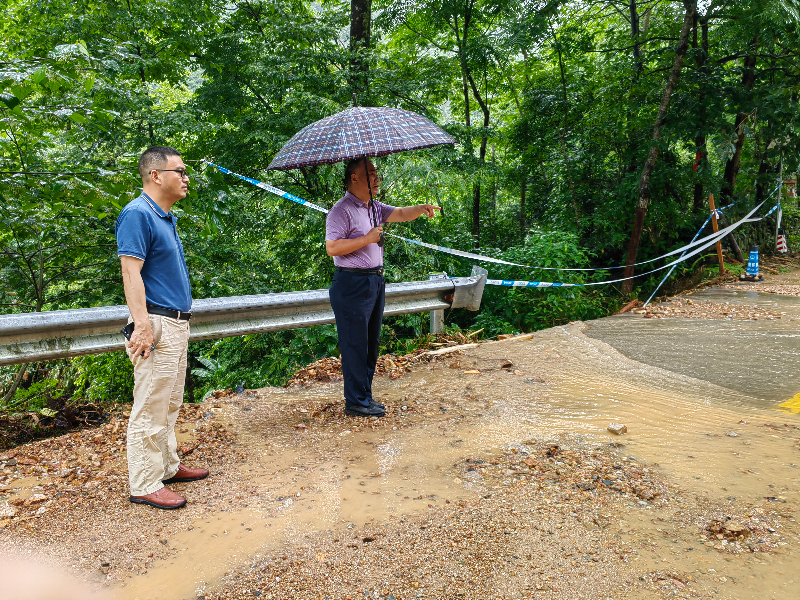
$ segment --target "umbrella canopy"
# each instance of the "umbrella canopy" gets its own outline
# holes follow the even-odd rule
[[[444,144],[454,144],[456,140],[428,119],[416,113],[400,109],[379,107],[354,107],[308,125],[292,137],[271,162],[268,170],[287,170],[307,166],[336,163],[362,157],[377,157],[408,150],[426,148]]]

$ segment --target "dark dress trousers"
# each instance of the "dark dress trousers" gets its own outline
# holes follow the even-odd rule
[[[372,384],[379,352],[379,343],[385,299],[385,281],[382,275],[350,272],[336,270],[329,292],[330,301],[335,315],[343,373],[345,401],[347,407],[357,406],[368,407],[372,398]]]

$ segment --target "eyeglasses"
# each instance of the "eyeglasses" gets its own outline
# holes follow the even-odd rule
[[[153,171],[165,172],[166,171],[174,172],[178,173],[178,174],[181,179],[186,178],[190,178],[186,169],[153,169]]]

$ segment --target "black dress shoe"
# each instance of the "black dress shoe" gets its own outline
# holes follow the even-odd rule
[[[385,405],[381,403],[374,400],[375,399],[370,399],[370,406],[376,406],[379,408],[384,410],[385,412]]]
[[[371,404],[367,408],[359,405],[350,406],[346,406],[344,413],[353,416],[371,417],[369,416],[381,417],[385,415],[385,409],[375,404]]]

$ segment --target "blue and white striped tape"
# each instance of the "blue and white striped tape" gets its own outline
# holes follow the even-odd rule
[[[485,284],[490,285],[513,287],[528,287],[539,288],[562,287],[582,287],[586,284],[563,283],[559,282],[545,282],[529,281],[505,280],[487,279]]]
[[[628,277],[598,282],[574,283],[504,280],[487,279],[486,284],[491,285],[518,287],[583,287],[616,283],[637,277],[649,275],[675,265],[701,252],[714,244],[743,223],[758,221],[773,213],[780,205],[774,207],[762,218],[750,219],[751,215],[765,203],[765,199],[742,219],[718,232],[697,240],[697,236],[690,244],[656,258],[633,264],[637,266],[682,253],[679,258],[664,266]],[[571,268],[541,267],[522,264],[423,242],[388,233],[386,235],[419,246],[456,256],[480,261],[532,269],[566,271],[590,271],[618,269],[626,266],[598,268]],[[232,175],[273,194],[327,215],[329,210],[261,181],[239,174],[208,161],[204,161],[209,165],[218,169],[223,173]],[[711,216],[697,234],[704,229]],[[728,208],[732,204],[717,210]],[[692,252],[686,254],[691,248]]]
[[[722,216],[722,211],[736,204],[736,201],[724,207],[714,210],[712,214],[706,220],[695,235],[692,241],[693,243],[709,223],[714,215],[718,217]],[[674,265],[654,290],[643,306],[646,307],[666,281],[671,275],[675,268]],[[765,198],[765,202],[776,193],[779,191],[783,184],[782,178],[776,188]],[[780,201],[776,206],[771,209],[762,219],[767,217],[780,207]]]
[[[780,203],[776,204],[771,210],[762,217],[761,216],[762,219],[767,217],[777,210],[782,208]]]
[[[259,188],[303,206],[307,207],[325,214],[327,214],[328,210],[320,206],[286,192],[268,184],[252,178],[236,173],[225,168],[210,162],[204,161],[207,164],[216,168],[225,174],[229,174],[239,178]]]
[[[485,284],[510,287],[533,287],[538,288],[561,287],[584,287],[616,283],[637,277],[649,275],[670,267],[674,269],[675,265],[696,255],[715,244],[743,223],[760,221],[773,212],[778,207],[773,207],[765,216],[756,218],[749,218],[767,201],[765,200],[749,212],[745,217],[714,234],[703,239],[708,241],[688,254],[684,253],[677,259],[668,264],[650,271],[637,274],[631,277],[621,278],[599,282],[590,282],[581,284],[573,283],[546,282],[511,280],[487,280]]]

